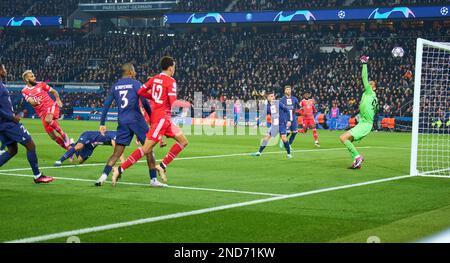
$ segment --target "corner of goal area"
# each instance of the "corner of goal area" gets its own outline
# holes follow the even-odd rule
[[[420,172],[415,175],[415,176],[427,178],[437,178],[450,179],[450,168],[444,168],[446,169],[441,169],[433,171],[429,171],[420,173]]]

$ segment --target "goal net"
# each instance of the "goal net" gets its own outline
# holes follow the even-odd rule
[[[411,162],[411,175],[436,176],[450,178],[450,44],[433,42],[419,38],[417,40],[414,97],[412,137]]]

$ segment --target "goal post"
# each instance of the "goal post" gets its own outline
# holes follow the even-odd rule
[[[450,178],[450,44],[434,42],[419,38],[417,39],[415,69],[414,92],[413,119],[411,151],[410,174],[417,176],[429,176]]]

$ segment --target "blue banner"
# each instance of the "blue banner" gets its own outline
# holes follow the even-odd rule
[[[43,17],[38,17],[31,16],[27,17],[0,17],[0,26],[7,27],[31,27],[52,26],[61,26],[63,23],[63,19],[61,16]]]
[[[178,13],[168,14],[163,17],[166,24],[197,24],[220,23],[267,23],[272,22],[276,23],[285,22],[302,22],[325,21],[341,21],[366,20],[409,19],[407,20],[430,18],[450,18],[449,12],[450,6],[417,6],[413,7],[395,7],[365,8],[322,10],[315,9],[305,10],[277,11],[245,12],[197,13]]]
[[[126,12],[149,11],[156,11],[169,10],[176,5],[176,1],[170,1],[146,2],[140,2],[138,1],[133,3],[133,1],[126,3],[110,3],[81,3],[78,5],[80,9],[85,12]]]

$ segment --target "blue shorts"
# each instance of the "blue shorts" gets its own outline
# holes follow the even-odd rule
[[[124,124],[119,123],[117,130],[116,143],[120,145],[128,146],[131,142],[134,134],[137,138],[141,144],[144,144],[146,139],[146,135],[150,129],[145,121],[139,121],[134,123]]]
[[[8,122],[6,123],[1,124],[0,133],[0,139],[1,143],[7,146],[11,145],[15,143],[19,143],[23,145],[27,144],[28,142],[32,141],[32,139],[29,133],[26,129],[21,123]]]
[[[287,127],[287,123],[286,125],[286,129],[290,132],[293,133],[297,133],[298,129],[298,123],[297,121],[293,121],[292,120],[291,125],[288,129]]]
[[[80,157],[85,161],[91,156],[94,151],[94,149],[97,147],[89,143],[88,144],[84,144],[84,145],[83,149],[77,152],[76,151],[76,156],[79,157]]]
[[[282,135],[286,135],[286,125],[272,125],[269,129],[268,134],[272,137],[274,137],[278,135],[278,134]]]

